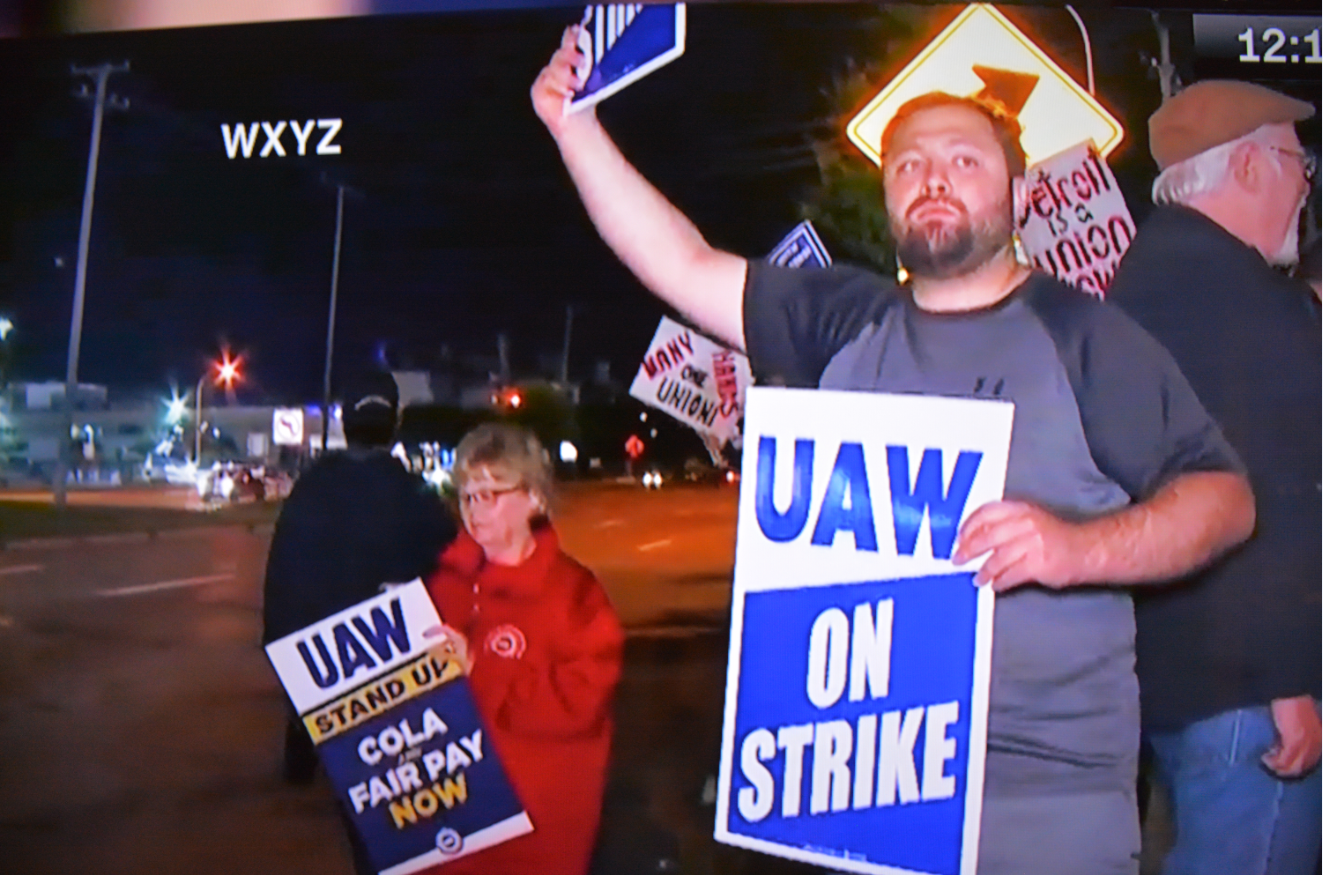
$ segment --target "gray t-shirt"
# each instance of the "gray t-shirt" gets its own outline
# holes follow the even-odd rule
[[[1145,499],[1176,475],[1189,471],[1240,470],[1240,463],[1166,351],[1117,309],[1037,273],[994,307],[942,315],[919,310],[907,290],[857,268],[789,269],[751,262],[744,300],[745,335],[752,366],[760,381],[797,386],[1011,400],[1015,411],[1005,496],[1038,504],[1065,519],[1086,519]],[[1057,591],[1027,585],[998,596],[995,616],[986,777],[986,793],[1007,795],[1134,788],[1139,726],[1132,603],[1128,591],[1100,586]]]

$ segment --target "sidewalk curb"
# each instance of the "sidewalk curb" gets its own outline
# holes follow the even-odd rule
[[[0,543],[0,551],[11,551],[61,549],[79,546],[105,546],[123,544],[146,543],[161,540],[177,540],[215,534],[221,532],[245,529],[248,533],[260,536],[270,535],[274,529],[274,523],[230,523],[144,531],[98,534],[79,536],[59,536],[17,539]]]

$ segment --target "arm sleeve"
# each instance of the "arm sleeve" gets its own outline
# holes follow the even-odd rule
[[[409,564],[417,571],[409,577],[416,576],[426,578],[436,570],[440,554],[455,538],[457,531],[452,515],[440,496],[426,485],[420,478],[412,477],[410,486],[412,498],[412,509],[410,517],[406,522],[409,529],[404,539],[409,555]]]
[[[1180,474],[1203,471],[1245,472],[1242,463],[1165,348],[1117,308],[1079,295],[1058,295],[1047,301],[1041,296],[1035,304],[1054,341],[1071,383],[1091,453],[1100,471],[1120,485],[1136,501],[1143,501]]]
[[[474,676],[483,671],[505,675],[481,680],[485,683],[503,687],[495,720],[505,730],[532,737],[565,738],[596,735],[611,715],[614,692],[622,670],[624,633],[604,591],[590,573],[582,570],[575,601],[564,618],[548,658],[541,660],[479,660],[475,665]]]
[[[299,607],[307,599],[301,598],[299,555],[299,522],[303,514],[301,495],[297,486],[286,501],[274,527],[265,568],[263,600],[263,629],[261,643],[265,645],[301,628],[308,609]]]
[[[898,297],[895,288],[873,273],[844,264],[826,268],[787,268],[751,259],[743,298],[745,343],[756,378],[762,383],[814,389],[831,358]]]

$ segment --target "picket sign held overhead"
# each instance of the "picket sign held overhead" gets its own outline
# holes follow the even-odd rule
[[[780,266],[793,267],[829,267],[832,263],[831,257],[810,221],[806,220],[799,223],[772,251],[766,258],[769,263]]]
[[[1023,251],[1033,266],[1085,291],[1103,297],[1121,259],[1137,231],[1121,191],[1109,166],[1089,140],[1029,167],[1026,172],[1027,195],[1015,219]]]
[[[715,838],[724,843],[845,871],[890,875],[974,875],[977,861],[992,641],[993,593],[972,583],[977,563],[956,567],[951,560],[959,525],[973,510],[1002,496],[1014,410],[1009,402],[755,387],[748,392]]]
[[[685,48],[686,20],[685,3],[669,5],[637,4],[590,5],[585,8],[578,45],[586,60],[584,66],[578,71],[579,89],[566,100],[566,113],[572,113],[596,104],[681,56]]]
[[[308,732],[346,814],[361,837],[375,870],[383,875],[408,875],[464,856],[532,831],[534,827],[514,792],[481,724],[461,663],[447,640],[439,617],[423,582],[416,579],[266,645],[267,655]]]

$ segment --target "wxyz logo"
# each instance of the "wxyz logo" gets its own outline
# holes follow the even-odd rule
[[[259,131],[266,137],[257,157],[264,158],[271,156],[284,157],[288,154],[282,139],[287,130],[293,135],[297,156],[306,156],[311,135],[314,129],[324,131],[315,147],[315,155],[341,155],[341,146],[333,141],[342,128],[342,118],[309,120],[302,124],[296,120],[271,122],[265,121],[234,125],[220,124],[227,157],[232,160],[241,154],[243,158],[251,158],[257,144]]]

